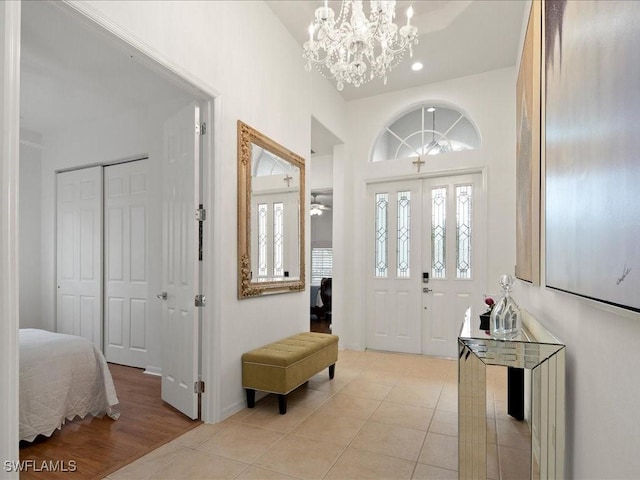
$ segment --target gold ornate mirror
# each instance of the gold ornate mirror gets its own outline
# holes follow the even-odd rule
[[[304,204],[305,166],[304,159],[238,120],[238,298],[240,299],[266,294],[305,290],[304,239]]]

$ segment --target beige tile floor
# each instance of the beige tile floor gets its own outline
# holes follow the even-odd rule
[[[289,396],[287,415],[279,415],[276,398],[270,395],[259,401],[254,409],[245,409],[218,424],[200,426],[107,477],[111,480],[136,479],[340,479],[456,479],[458,462],[457,365],[455,361],[416,355],[340,350],[335,379],[329,380],[327,371],[317,375]],[[495,480],[528,478],[528,430],[526,423],[514,421],[506,413],[506,369],[490,367],[487,375],[488,453],[488,476]]]

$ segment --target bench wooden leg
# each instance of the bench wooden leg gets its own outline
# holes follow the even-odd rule
[[[282,394],[278,394],[279,413],[282,415],[286,414],[287,408],[287,396]]]
[[[248,389],[247,387],[246,392],[247,404],[248,408],[254,408],[255,404],[255,390],[253,389]]]
[[[332,379],[334,378],[335,370],[335,364],[331,364],[333,365],[329,366],[329,375],[330,379]]]

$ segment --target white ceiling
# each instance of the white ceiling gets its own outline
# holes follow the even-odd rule
[[[159,101],[193,98],[194,92],[185,91],[185,87],[157,69],[148,68],[149,62],[135,51],[74,17],[54,2],[36,2],[22,3],[21,100],[21,127],[41,134],[64,127],[73,122],[86,122],[97,118],[147,106]],[[397,2],[397,21],[404,21],[404,12],[411,2],[415,11],[413,22],[419,28],[420,42],[414,51],[414,59],[424,62],[426,68],[417,74],[409,69],[410,62],[406,60],[390,73],[387,86],[378,78],[357,89],[347,86],[342,94],[345,99],[355,99],[486,71],[515,64],[525,2],[521,0],[420,0]],[[304,43],[315,8],[322,4],[321,0],[274,0],[266,2],[300,44]],[[340,140],[313,118],[311,144],[315,154],[328,154]],[[335,9],[339,8],[339,1],[331,0],[330,5]],[[305,66],[300,56],[300,69]]]
[[[525,0],[416,0],[396,2],[396,22],[402,24],[405,20],[405,9],[412,5],[415,13],[412,22],[419,30],[419,43],[414,49],[413,60],[406,56],[398,66],[389,73],[386,87],[381,79],[375,79],[357,89],[347,84],[341,94],[347,100],[357,99],[488,71],[515,65],[525,5]],[[320,0],[269,0],[268,5],[301,46],[308,38],[308,27],[311,23],[315,9],[324,3]],[[412,62],[420,60],[425,68],[419,72],[414,72],[409,69]],[[328,3],[335,12],[339,11],[340,2],[333,0]],[[304,62],[301,55],[300,61],[302,69]],[[369,9],[365,1],[365,13]]]
[[[150,69],[145,64],[146,60],[130,49],[126,49],[112,38],[94,28],[90,29],[83,23],[53,2],[30,1],[22,3],[21,80],[21,127],[42,134],[79,122],[87,122],[100,117],[114,115],[129,110],[143,108],[154,103],[192,97],[170,78]]]
[[[329,189],[320,189],[316,190],[311,190],[311,199],[312,203],[318,203],[328,207],[333,207],[333,191]]]

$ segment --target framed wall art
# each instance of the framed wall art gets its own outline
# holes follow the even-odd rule
[[[541,136],[541,67],[542,45],[541,35],[542,29],[541,22],[542,18],[541,1],[532,1],[519,69],[516,90],[516,125],[517,129],[516,150],[516,277],[534,284],[540,284],[540,172],[541,158],[540,154]]]
[[[545,65],[546,83],[545,150],[546,284],[550,287],[640,312],[640,161],[640,136],[637,130],[637,116],[640,109],[640,57],[637,49],[640,42],[640,2],[616,1],[571,2],[573,1],[545,2]]]

